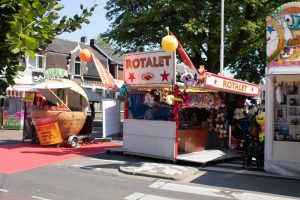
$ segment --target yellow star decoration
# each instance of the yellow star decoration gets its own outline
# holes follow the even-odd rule
[[[278,58],[278,63],[281,64],[283,63],[283,58]]]

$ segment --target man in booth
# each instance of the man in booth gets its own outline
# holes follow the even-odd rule
[[[145,120],[153,120],[154,118],[153,119],[154,112],[155,114],[158,110],[158,105],[156,104],[154,105],[145,112],[144,117]]]

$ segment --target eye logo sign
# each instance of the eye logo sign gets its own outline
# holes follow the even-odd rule
[[[154,78],[154,74],[149,72],[146,73],[145,72],[142,76],[142,79],[146,81],[149,81],[153,79]]]

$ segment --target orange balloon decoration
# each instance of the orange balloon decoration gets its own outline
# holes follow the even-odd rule
[[[163,37],[161,44],[163,49],[164,50],[168,52],[172,52],[176,50],[178,46],[178,42],[176,38],[175,37],[171,35],[166,35],[168,36]]]
[[[89,62],[90,61],[92,57],[91,53],[89,49],[84,49],[80,50],[80,56],[81,60],[85,62]]]

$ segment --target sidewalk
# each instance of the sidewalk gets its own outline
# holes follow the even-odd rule
[[[0,129],[0,145],[5,144],[13,144],[22,143],[23,131],[21,130],[8,130]]]

